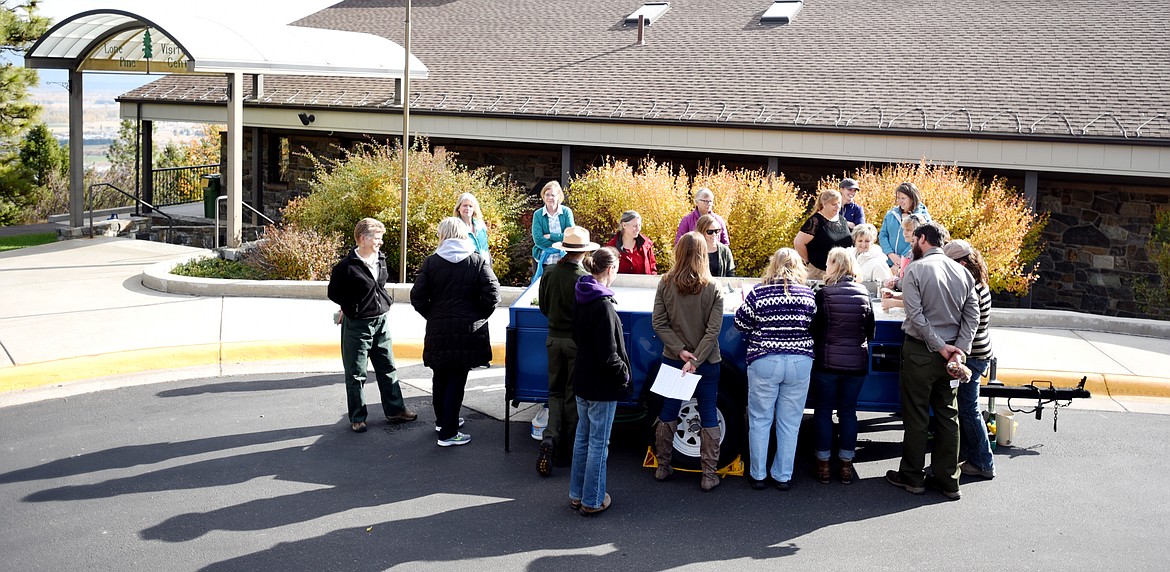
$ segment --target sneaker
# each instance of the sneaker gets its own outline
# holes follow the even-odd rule
[[[961,500],[961,491],[959,490],[949,491],[943,488],[940,482],[932,475],[926,477],[925,481],[925,485],[930,488],[939,491],[949,500]]]
[[[578,511],[584,516],[592,516],[604,511],[609,508],[612,502],[610,495],[607,492],[600,507],[593,508],[582,505]]]
[[[551,476],[554,444],[552,439],[544,439],[539,446],[539,451],[537,463],[537,471],[541,476],[546,477]]]
[[[467,445],[471,440],[471,436],[458,431],[454,436],[448,439],[441,439],[437,440],[438,446],[443,447]]]
[[[461,428],[464,426],[465,420],[464,418],[460,417],[458,420],[458,424],[457,428]],[[435,429],[436,433],[441,431],[441,427],[439,425],[435,425]]]
[[[780,491],[789,491],[791,488],[791,481],[780,481],[776,480],[775,483],[775,488]]]
[[[767,480],[765,479],[757,480],[749,476],[750,485],[753,490],[763,490],[767,488]]]
[[[966,461],[959,465],[961,473],[965,475],[978,476],[989,480],[994,479],[995,475],[994,469],[981,469]]]
[[[895,470],[888,470],[884,478],[892,485],[896,487],[901,488],[912,494],[919,495],[925,494],[925,486],[915,486],[903,481],[900,472]]]
[[[405,409],[401,412],[393,415],[387,415],[387,420],[392,423],[400,423],[413,421],[417,419],[418,417],[417,413],[409,409]]]

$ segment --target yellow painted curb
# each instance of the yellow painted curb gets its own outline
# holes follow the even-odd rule
[[[1019,386],[1030,384],[1034,381],[1051,381],[1055,387],[1075,387],[1083,377],[1087,377],[1085,388],[1095,397],[1139,396],[1144,397],[1170,397],[1170,378],[1165,378],[1120,374],[1109,374],[1066,372],[1020,369],[1008,369],[1000,368],[997,372],[997,379],[1006,385]]]
[[[69,358],[59,360],[21,365],[0,369],[0,391],[12,391],[93,378],[155,370],[176,369],[199,365],[217,364],[220,360],[220,343],[162,348],[156,348]]]
[[[78,357],[0,368],[0,392],[14,391],[94,378],[205,365],[215,365],[270,361],[320,359],[340,359],[339,344],[314,341],[301,343],[284,341],[280,342],[233,342],[145,349]],[[395,358],[406,360],[420,360],[424,343],[420,340],[403,340],[392,343]],[[503,364],[505,352],[504,343],[492,344],[493,356],[492,364]]]

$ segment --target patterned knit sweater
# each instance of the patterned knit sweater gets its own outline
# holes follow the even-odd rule
[[[812,290],[803,284],[782,281],[777,283],[757,285],[747,296],[737,311],[734,320],[736,328],[742,331],[747,341],[747,364],[771,354],[793,354],[814,357],[813,344],[810,327],[816,312],[815,296]]]

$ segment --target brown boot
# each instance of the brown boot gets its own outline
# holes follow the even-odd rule
[[[716,471],[720,454],[720,428],[716,427],[702,428],[700,446],[700,462],[702,469],[701,489],[705,492],[709,492],[720,484],[720,478]]]
[[[831,480],[831,473],[830,462],[826,460],[815,459],[815,479],[822,484],[828,484]]]
[[[668,423],[656,418],[654,425],[655,431],[654,453],[657,460],[658,466],[655,473],[655,479],[658,481],[665,481],[672,473],[671,461],[673,450],[673,441],[677,428],[678,424],[677,420]]]
[[[840,460],[840,470],[839,474],[840,482],[846,485],[851,484],[853,475],[853,464],[851,460],[838,459]]]

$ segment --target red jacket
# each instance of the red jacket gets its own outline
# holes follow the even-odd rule
[[[657,265],[653,250],[653,242],[643,234],[639,234],[635,239],[635,247],[632,251],[623,249],[619,246],[620,232],[614,235],[606,245],[616,248],[620,254],[618,272],[629,274],[644,274],[653,275],[657,274]]]

